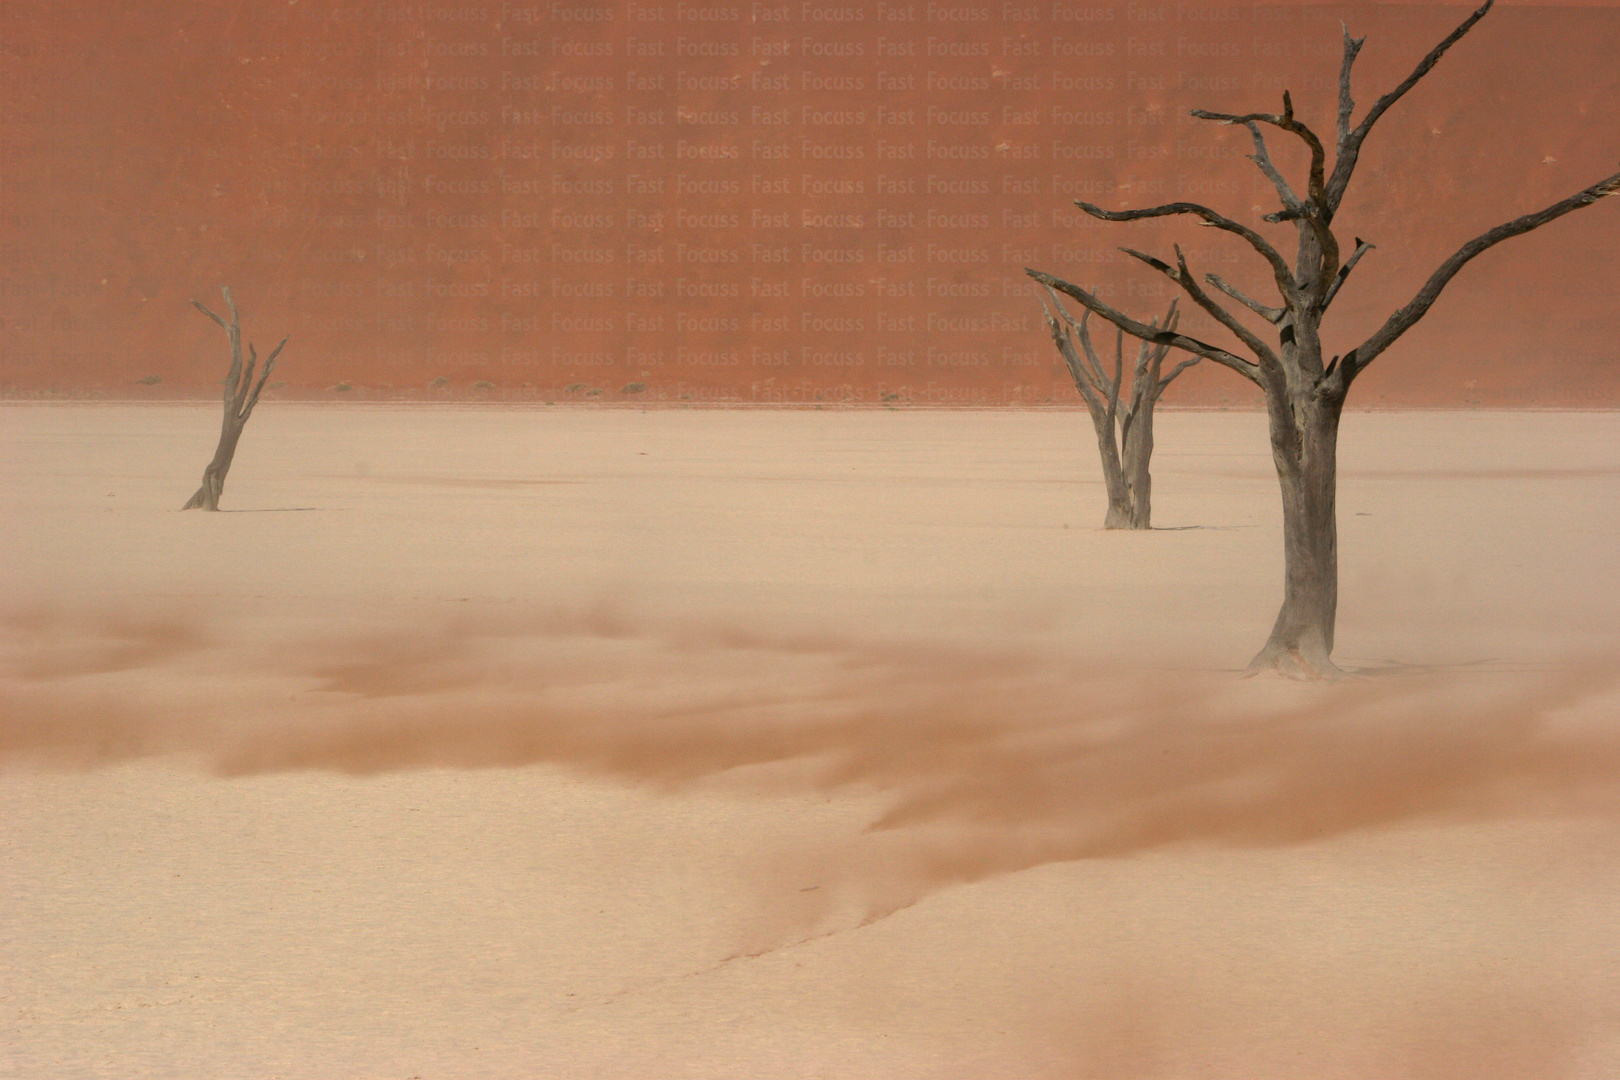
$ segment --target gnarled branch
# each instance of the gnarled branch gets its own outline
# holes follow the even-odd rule
[[[1090,346],[1090,338],[1082,323],[1077,323],[1065,310],[1049,286],[1047,290],[1052,295],[1053,305],[1048,307],[1045,300],[1041,300],[1044,316],[1053,340],[1064,360],[1077,389],[1093,412],[1101,412],[1105,409],[1098,390],[1100,369],[1096,372],[1088,371],[1082,358],[1074,347],[1074,338],[1064,324],[1079,331],[1078,335],[1094,361],[1094,351]],[[1090,316],[1089,309],[1084,315]]]
[[[1091,293],[1057,277],[1026,267],[1024,272],[1033,279],[1078,301],[1084,306],[1125,331],[1142,340],[1169,345],[1214,361],[1237,372],[1252,382],[1259,382],[1258,367],[1256,363],[1200,340],[1172,330],[1158,328],[1133,319],[1104,302]]]
[[[229,326],[221,317],[213,312],[196,299],[190,300],[196,308],[229,332]]]
[[[1451,46],[1468,32],[1493,6],[1495,0],[1486,0],[1483,4],[1424,57],[1410,75],[1392,90],[1380,97],[1354,129],[1349,129],[1350,89],[1350,71],[1361,43],[1345,32],[1345,51],[1341,69],[1340,90],[1340,129],[1335,166],[1326,188],[1327,204],[1330,210],[1336,212],[1357,161],[1362,144],[1373,126],[1384,113],[1430,71]]]
[[[1356,264],[1367,251],[1372,249],[1376,246],[1358,237],[1356,241],[1357,247],[1352,255],[1339,270],[1333,282],[1323,297],[1319,310],[1325,311],[1330,304]]]
[[[242,403],[239,399],[238,390],[242,382],[243,368],[240,333],[239,314],[228,288],[222,286],[222,291],[230,316],[229,323],[195,299],[191,301],[198,309],[226,330],[232,353],[232,360],[224,384],[223,397],[227,407],[226,423]]]
[[[1300,281],[1301,287],[1309,285],[1316,298],[1324,295],[1338,267],[1339,251],[1337,241],[1329,227],[1333,214],[1325,198],[1325,150],[1320,139],[1311,128],[1295,118],[1290,93],[1283,93],[1284,110],[1282,114],[1223,114],[1200,109],[1191,110],[1193,116],[1226,124],[1242,123],[1249,127],[1256,143],[1257,159],[1264,154],[1263,171],[1270,162],[1256,124],[1267,123],[1294,134],[1306,143],[1312,153],[1306,200],[1297,198],[1281,212],[1265,215],[1264,220],[1274,223],[1297,220],[1310,230],[1316,244],[1314,252],[1302,241],[1295,273],[1303,280],[1314,262],[1314,281]],[[1277,172],[1272,165],[1267,176]]]
[[[1290,306],[1296,306],[1302,299],[1292,275],[1282,257],[1272,245],[1253,230],[1222,215],[1210,208],[1192,202],[1177,202],[1139,210],[1109,211],[1082,201],[1076,201],[1075,205],[1090,215],[1107,221],[1132,221],[1158,217],[1190,214],[1201,218],[1207,225],[1241,236],[1271,265],[1280,294]]]
[[[1242,341],[1264,364],[1276,365],[1279,359],[1268,345],[1203,291],[1189,271],[1182,250],[1176,245],[1177,265],[1174,269],[1161,260],[1132,249],[1122,247],[1120,250],[1148,264],[1182,287],[1195,302]]]
[[[1089,370],[1082,366],[1076,377],[1086,379],[1106,393],[1108,381],[1093,347],[1086,324],[1091,314],[1089,308],[1084,312],[1081,319],[1077,321],[1070,314],[1050,287],[1045,287],[1053,302],[1051,309],[1047,309],[1044,301],[1042,301],[1049,327],[1056,336],[1060,329],[1052,323],[1054,310],[1085,348],[1085,357],[1091,366]]]
[[[1251,113],[1247,114],[1224,114],[1201,109],[1190,110],[1195,118],[1212,120],[1225,124],[1243,124],[1251,126],[1257,122],[1270,124],[1295,135],[1306,143],[1311,153],[1308,199],[1311,203],[1320,205],[1325,191],[1325,150],[1319,137],[1306,125],[1294,118],[1290,92],[1284,91],[1284,110],[1282,114]]]
[[[1302,204],[1286,179],[1272,162],[1262,132],[1256,123],[1250,122],[1246,125],[1251,135],[1256,152],[1249,156],[1272,183],[1277,192],[1286,212],[1297,212],[1303,209]],[[1269,215],[1265,220],[1273,220]]]
[[[1351,90],[1351,68],[1366,38],[1357,39],[1351,37],[1347,25],[1341,22],[1343,34],[1343,58],[1341,63],[1337,125],[1337,148],[1340,153],[1351,131],[1351,122],[1354,106]]]
[[[266,359],[258,381],[254,386],[251,393],[247,398],[241,413],[243,421],[249,416],[256,405],[264,386],[275,366],[276,360],[288,339],[284,338]]]
[[[1211,272],[1205,274],[1204,281],[1242,303],[1273,324],[1279,323],[1287,309],[1266,306],[1243,293],[1218,275]]]
[[[1169,375],[1165,376],[1159,380],[1153,392],[1155,401],[1183,371],[1199,363],[1204,358],[1195,355],[1181,362],[1173,369]]]
[[[1295,270],[1301,287],[1309,286],[1317,299],[1325,293],[1338,266],[1339,250],[1337,241],[1329,227],[1333,214],[1326,201],[1324,184],[1325,152],[1320,138],[1306,125],[1294,117],[1291,95],[1285,90],[1283,114],[1227,114],[1198,109],[1192,110],[1193,116],[1226,124],[1243,123],[1250,131],[1257,152],[1251,157],[1272,182],[1284,204],[1282,211],[1265,215],[1263,220],[1273,223],[1293,221],[1301,224],[1301,241]],[[1257,124],[1264,122],[1296,135],[1310,148],[1311,160],[1307,199],[1300,200],[1272,162]],[[1315,242],[1314,249],[1305,242],[1304,229],[1308,229]]]
[[[1138,379],[1142,378],[1142,353],[1151,348],[1152,352],[1147,361],[1145,397],[1149,403],[1156,403],[1171,383],[1184,371],[1202,361],[1202,357],[1193,354],[1181,362],[1167,375],[1161,376],[1163,362],[1171,347],[1163,344],[1153,344],[1144,341],[1139,352],[1138,365]],[[1174,331],[1179,325],[1180,313],[1177,309],[1177,298],[1172,298],[1163,325],[1164,329]]]
[[[1353,351],[1355,357],[1354,366],[1348,354],[1342,363],[1346,384],[1423,316],[1447,284],[1463,266],[1482,252],[1503,241],[1533,230],[1566,214],[1593,204],[1600,199],[1620,193],[1620,172],[1542,210],[1525,215],[1491,229],[1465,244],[1434,272],[1411,301],[1393,314],[1382,326]]]

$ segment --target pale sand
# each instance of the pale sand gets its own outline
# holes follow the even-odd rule
[[[1351,414],[1342,451],[1340,662],[1372,674],[1332,688],[1235,678],[1268,629],[1280,591],[1280,520],[1260,415],[1167,412],[1159,429],[1154,534],[1108,533],[1087,421],[1081,413],[413,410],[273,406],[254,415],[218,515],[178,512],[212,450],[218,413],[194,406],[0,408],[0,626],[0,1074],[7,1077],[748,1078],[1599,1078],[1620,1074],[1620,420],[1615,414]]]

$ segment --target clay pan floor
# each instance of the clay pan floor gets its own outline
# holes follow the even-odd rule
[[[1358,677],[1331,686],[1236,677],[1265,636],[1281,593],[1280,518],[1260,414],[1168,411],[1159,417],[1154,533],[1103,532],[1100,476],[1085,414],[1065,411],[760,411],[346,407],[266,403],[249,424],[218,514],[179,511],[214,447],[217,405],[0,407],[0,1075],[10,1078],[693,1078],[1330,1080],[1611,1078],[1620,1074],[1620,423],[1616,413],[1350,413],[1344,422],[1339,499],[1342,578],[1337,659]]]

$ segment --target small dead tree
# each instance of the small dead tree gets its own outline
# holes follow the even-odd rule
[[[1195,355],[1177,365],[1168,375],[1162,375],[1162,364],[1172,345],[1140,340],[1132,369],[1130,394],[1121,409],[1124,331],[1116,329],[1116,346],[1112,377],[1107,373],[1093,344],[1088,325],[1091,311],[1086,309],[1077,323],[1051,288],[1047,287],[1053,305],[1041,301],[1049,331],[1090,413],[1096,433],[1108,500],[1104,529],[1151,530],[1151,484],[1150,461],[1154,445],[1153,427],[1154,409],[1163,392],[1177,376],[1203,358]],[[1155,320],[1147,325],[1173,333],[1180,318],[1173,298],[1162,324]]]
[[[1335,160],[1330,173],[1320,136],[1295,116],[1290,95],[1284,92],[1282,112],[1237,114],[1192,110],[1193,117],[1247,127],[1255,150],[1252,159],[1274,188],[1283,209],[1263,216],[1265,222],[1294,224],[1297,246],[1293,267],[1260,233],[1205,206],[1185,201],[1137,210],[1109,211],[1083,201],[1075,204],[1092,217],[1118,222],[1182,215],[1242,238],[1267,262],[1281,303],[1275,306],[1250,297],[1215,274],[1205,274],[1202,282],[1245,306],[1271,327],[1264,338],[1206,293],[1177,245],[1174,265],[1131,248],[1121,249],[1171,280],[1242,343],[1249,358],[1169,329],[1139,323],[1084,289],[1035,270],[1026,270],[1034,279],[1069,296],[1128,333],[1153,343],[1177,347],[1214,361],[1258,385],[1265,397],[1273,456],[1281,488],[1284,525],[1285,581],[1283,602],[1269,638],[1249,666],[1249,674],[1271,669],[1296,677],[1321,678],[1342,674],[1331,660],[1338,593],[1336,511],[1336,441],[1343,405],[1352,381],[1420,319],[1463,266],[1490,247],[1620,192],[1618,173],[1545,208],[1490,229],[1461,246],[1434,271],[1413,298],[1359,344],[1324,361],[1320,328],[1327,310],[1356,265],[1373,245],[1359,238],[1347,259],[1332,226],[1365,141],[1376,121],[1405,94],[1492,8],[1488,0],[1423,57],[1411,74],[1376,101],[1358,122],[1353,122],[1351,68],[1364,41],[1344,30],[1339,82]],[[1310,154],[1308,181],[1301,196],[1272,162],[1260,125],[1271,126],[1300,140]]]
[[[258,359],[254,346],[249,342],[249,356],[244,366],[238,313],[228,288],[221,287],[230,318],[228,323],[197,300],[191,301],[201,312],[225,329],[231,346],[231,365],[224,382],[224,413],[220,438],[213,458],[204,471],[201,486],[182,509],[200,508],[217,512],[219,500],[241,433],[257,402],[279,354],[287,339],[283,339],[266,359],[257,384],[251,382]]]

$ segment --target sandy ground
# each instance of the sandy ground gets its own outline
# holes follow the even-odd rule
[[[438,410],[271,406],[254,415],[217,514],[179,513],[213,447],[218,412],[196,406],[0,408],[0,1074],[8,1077],[567,1078],[1596,1078],[1620,1075],[1620,544],[1620,416],[1613,414],[1354,414],[1342,448],[1340,662],[1366,675],[1335,687],[1235,679],[1275,615],[1281,576],[1277,496],[1258,414],[1170,413],[1161,416],[1153,534],[1104,533],[1098,468],[1081,413]]]

